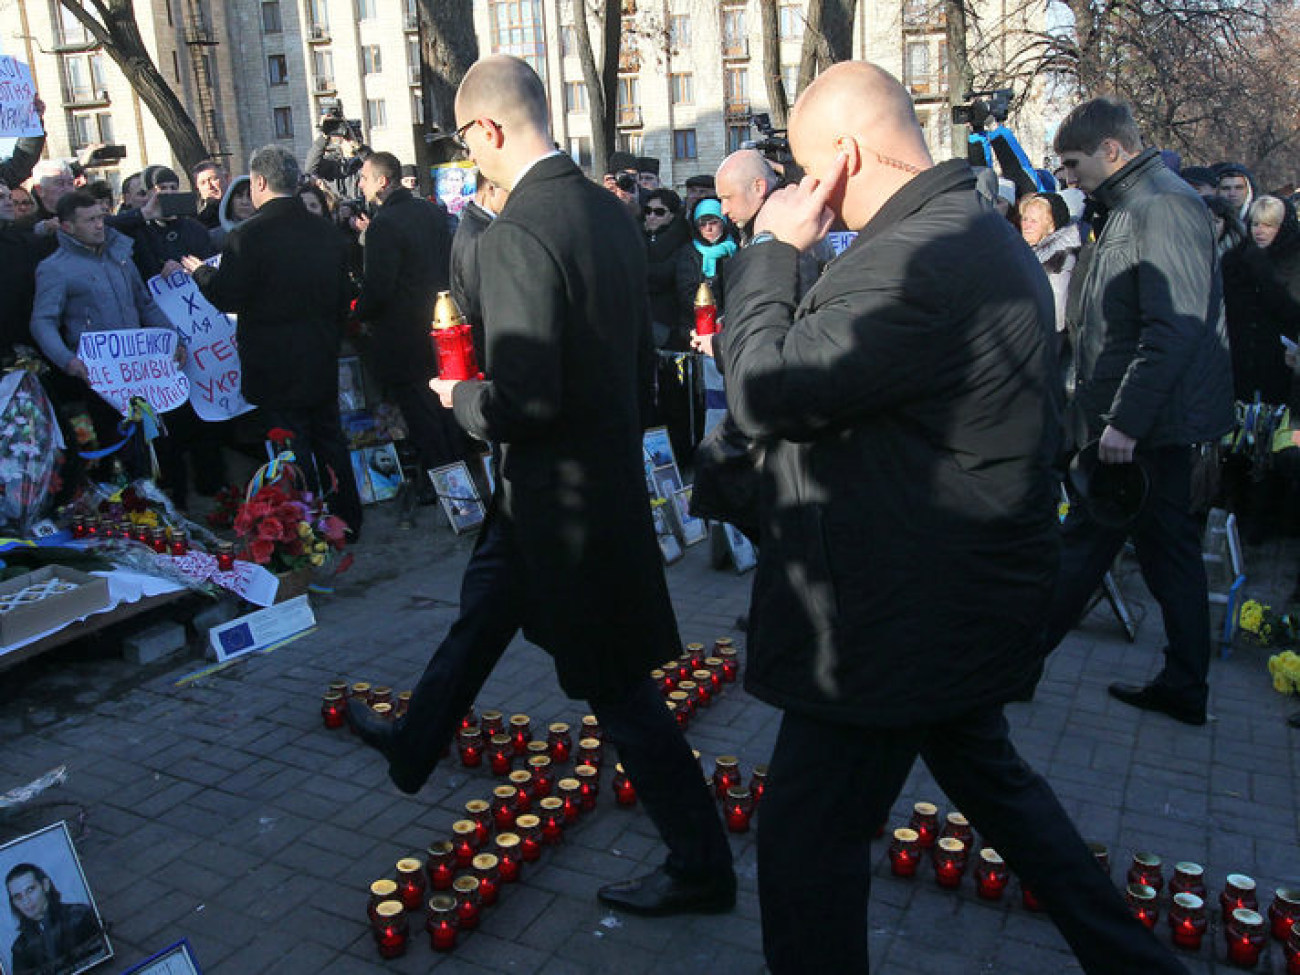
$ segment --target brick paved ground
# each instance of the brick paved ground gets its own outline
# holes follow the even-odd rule
[[[320,626],[311,636],[185,686],[176,681],[201,665],[197,658],[137,671],[96,646],[75,648],[4,674],[0,681],[0,792],[66,763],[69,782],[13,816],[0,816],[0,841],[67,817],[118,955],[103,970],[118,971],[184,935],[191,940],[206,971],[220,975],[411,972],[734,972],[761,972],[753,836],[734,838],[741,887],[738,908],[726,917],[652,921],[612,915],[593,900],[598,884],[646,871],[663,855],[643,813],[616,807],[606,790],[600,809],[544,858],[451,956],[435,956],[422,938],[402,961],[379,962],[363,920],[368,881],[391,872],[394,861],[445,835],[467,799],[488,795],[496,780],[446,763],[417,798],[402,797],[387,783],[379,763],[347,733],[323,731],[318,714],[319,693],[337,675],[408,686],[454,616],[458,582],[471,542],[451,535],[433,509],[423,509],[415,531],[398,531],[394,513],[380,509],[370,518],[356,566],[334,597],[313,597]],[[1161,630],[1138,576],[1129,573],[1122,582],[1145,616],[1136,645],[1129,645],[1103,607],[1054,656],[1035,703],[1009,708],[1018,746],[1054,785],[1086,836],[1110,845],[1118,862],[1137,848],[1203,863],[1215,893],[1228,871],[1252,874],[1266,903],[1278,884],[1300,882],[1297,818],[1300,757],[1282,719],[1294,704],[1271,691],[1260,649],[1246,648],[1213,666],[1212,724],[1196,730],[1116,704],[1104,692],[1110,679],[1143,680],[1155,670]],[[883,844],[878,843],[870,925],[877,973],[1031,973],[1078,971],[1051,923],[1013,903],[985,904],[970,891],[940,892],[929,877],[907,882],[889,877]],[[746,606],[749,579],[709,569],[703,545],[668,570],[684,638],[744,637],[733,625]],[[707,768],[720,753],[737,753],[745,770],[767,759],[775,733],[776,713],[733,687],[688,733]],[[535,728],[584,713],[559,693],[546,655],[522,642],[509,652],[485,689],[480,705],[531,714]],[[1251,552],[1254,591],[1277,600],[1291,589],[1296,545],[1277,543]],[[893,813],[899,823],[919,798],[946,804],[922,769],[916,770]],[[1218,934],[1188,965],[1196,973],[1226,970]],[[1264,971],[1283,972],[1281,951],[1272,945]]]

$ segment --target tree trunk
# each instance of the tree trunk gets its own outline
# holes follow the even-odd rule
[[[421,78],[424,96],[424,124],[428,132],[436,126],[446,134],[456,130],[454,104],[456,92],[465,74],[478,56],[478,44],[474,25],[472,0],[417,0],[422,55]]]
[[[969,58],[967,42],[967,15],[966,0],[943,0],[946,17],[946,35],[949,102],[951,107],[966,104],[968,97],[967,92],[973,88],[974,74]],[[966,125],[952,124],[951,149],[959,157],[964,155],[966,143]]]
[[[178,162],[187,171],[211,156],[187,110],[160,73],[146,50],[134,13],[133,0],[60,0],[60,2],[101,45],[117,65],[161,127]]]
[[[592,136],[592,172],[598,176],[606,172],[609,155],[614,151],[617,115],[618,69],[622,35],[621,6],[618,0],[596,0],[602,44],[601,65],[597,65],[591,38],[588,10],[583,0],[573,0],[574,23],[578,53],[588,97],[588,107]]]
[[[822,70],[831,64],[852,59],[853,23],[857,0],[809,0],[798,80],[798,91],[802,92]]]
[[[788,125],[788,109],[796,93],[785,91],[781,73],[779,19],[778,0],[760,0],[761,28],[763,48],[763,69],[772,125],[777,129],[786,129]]]

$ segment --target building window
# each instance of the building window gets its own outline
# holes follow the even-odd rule
[[[310,6],[311,18],[311,24],[314,32],[318,32],[323,35],[328,34],[329,25],[328,10],[328,0],[311,0]]]
[[[382,68],[382,57],[379,45],[364,45],[361,49],[363,72],[366,74],[376,74],[381,72]]]
[[[95,115],[96,126],[98,134],[98,142],[105,144],[111,144],[115,142],[112,117],[110,113],[102,112]]]
[[[566,25],[561,28],[561,53],[563,57],[574,57],[578,56],[578,44],[576,28],[572,25]]]
[[[511,54],[524,60],[535,70],[545,85],[547,79],[545,29],[542,0],[489,0],[490,39],[493,53]]]
[[[173,73],[173,80],[178,83],[180,79],[179,68],[179,62],[178,53],[174,48],[171,52],[171,56]]]
[[[643,147],[644,141],[643,136],[636,132],[619,132],[616,136],[617,149],[631,154],[638,157],[644,155]]]
[[[617,121],[618,125],[637,126],[642,125],[641,102],[639,92],[639,79],[635,77],[624,76],[619,78],[618,87],[618,117]]]
[[[569,138],[569,154],[575,163],[584,170],[589,170],[592,165],[592,151],[590,138],[585,136]]]
[[[282,33],[281,9],[278,0],[271,0],[271,2],[263,2],[261,6],[262,10],[262,25],[264,33]]]
[[[790,3],[779,6],[779,36],[781,40],[801,40],[804,33],[804,13],[801,4]]]
[[[58,30],[59,44],[67,46],[73,46],[94,43],[94,39],[69,10],[57,2],[55,6],[58,12]]]
[[[691,44],[691,20],[689,14],[676,14],[671,17],[670,24],[670,46],[675,50],[679,51],[689,48]]]
[[[367,127],[371,129],[387,127],[386,102],[382,99],[367,99],[366,104],[366,119]]]
[[[676,73],[670,75],[670,96],[672,105],[690,105],[694,103],[693,74],[689,73]]]
[[[72,115],[72,137],[74,150],[79,150],[91,144],[94,140],[93,117],[89,115]]]
[[[285,55],[269,55],[268,60],[268,81],[270,85],[283,85],[288,83],[287,60]]]
[[[332,51],[315,49],[312,54],[313,69],[316,89],[318,91],[333,91],[334,79]]]
[[[407,41],[407,51],[408,79],[410,84],[421,84],[422,61],[419,40],[418,36],[410,36]]]
[[[173,21],[173,14],[171,4],[171,0],[165,0],[164,6],[167,26],[174,26]]]
[[[904,84],[914,92],[928,92],[930,88],[929,43],[925,41],[910,42],[906,45],[904,63]]]
[[[693,160],[697,158],[696,130],[692,129],[679,129],[673,131],[674,160]]]
[[[357,15],[359,20],[366,20],[375,19],[376,15],[376,0],[357,0]]]
[[[70,102],[87,102],[107,99],[107,85],[102,54],[95,54],[65,55],[61,58],[64,70],[64,100]]]
[[[586,84],[581,82],[567,82],[564,86],[564,101],[566,113],[579,113],[586,114],[589,110]]]
[[[274,133],[276,139],[293,139],[293,130],[292,109],[288,107],[276,107],[273,111]]]
[[[745,11],[744,7],[730,7],[722,9],[722,41],[724,54],[744,54],[747,49],[747,37]]]
[[[787,101],[791,104],[795,101],[797,94],[799,68],[799,64],[783,65],[781,71],[781,77]]]
[[[733,125],[727,125],[727,152],[731,153],[740,149],[744,143],[752,139],[751,128],[747,125]]]
[[[412,100],[411,105],[412,117],[414,124],[422,124],[424,117],[424,103],[422,91],[417,88],[412,90]]]
[[[724,73],[724,89],[725,111],[728,116],[747,115],[750,110],[750,106],[748,90],[748,70],[744,68],[727,68]]]

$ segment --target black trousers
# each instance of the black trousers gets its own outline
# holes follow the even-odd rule
[[[494,517],[488,519],[463,577],[459,615],[429,663],[414,690],[407,718],[400,726],[394,744],[396,756],[404,765],[431,773],[498,660],[522,624],[521,562],[513,553],[514,539],[507,521]],[[668,847],[668,870],[683,876],[708,876],[731,871],[731,852],[714,803],[690,747],[648,675],[628,687],[589,702],[645,808]]]
[[[867,915],[870,883],[870,839],[896,799],[917,757],[922,757],[940,787],[1039,898],[1087,972],[1099,975],[1149,975],[1187,971],[1132,914],[1045,782],[1015,752],[1001,707],[989,707],[941,724],[903,729],[870,729],[830,722],[786,712],[778,735],[759,819],[757,846],[764,952],[772,975],[833,972],[839,975],[858,975],[869,972]]]
[[[332,469],[338,486],[338,494],[330,499],[330,508],[356,533],[360,533],[363,518],[361,501],[353,474],[347,443],[342,430],[336,399],[316,406],[286,408],[270,406],[261,406],[261,417],[266,429],[278,427],[291,431],[294,436],[294,452],[312,490],[319,491],[330,483],[326,468]]]
[[[426,382],[392,384],[388,390],[402,414],[407,426],[410,440],[416,450],[421,467],[422,485],[427,471],[468,457],[465,436],[455,422],[451,411],[443,407]]]
[[[1206,704],[1211,646],[1207,583],[1201,552],[1200,526],[1190,510],[1192,451],[1188,446],[1178,446],[1141,451],[1151,480],[1147,501],[1135,524],[1123,529],[1105,528],[1092,520],[1081,503],[1073,503],[1064,527],[1061,568],[1048,620],[1047,649],[1053,649],[1076,624],[1127,538],[1131,535],[1143,578],[1161,609],[1168,643],[1164,667],[1156,680],[1194,706]]]

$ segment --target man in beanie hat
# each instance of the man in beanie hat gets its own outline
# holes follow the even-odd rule
[[[700,200],[715,197],[715,179],[713,175],[705,174],[690,176],[686,181],[686,194],[683,202],[685,214],[689,222],[695,206]]]
[[[419,185],[419,170],[415,165],[401,165],[401,186],[406,189],[414,193],[418,193]]]
[[[659,175],[660,171],[660,163],[658,159],[653,157],[637,157],[638,182],[641,188],[646,191],[656,190],[660,187]]]

